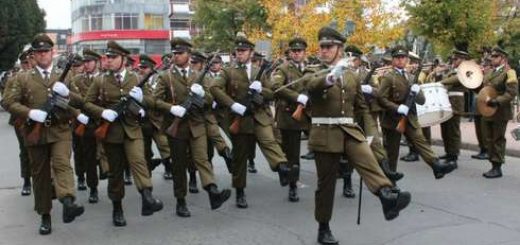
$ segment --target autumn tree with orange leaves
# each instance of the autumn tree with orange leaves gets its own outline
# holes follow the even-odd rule
[[[317,34],[320,28],[333,22],[337,22],[337,28],[341,33],[345,28],[345,23],[349,20],[355,22],[355,31],[349,38],[348,42],[358,46],[366,52],[372,47],[385,47],[401,37],[403,32],[403,27],[399,21],[398,12],[383,8],[385,7],[381,0],[338,0],[334,1],[328,0],[309,0],[305,5],[297,6],[294,1],[266,0],[259,0],[261,5],[267,10],[267,21],[270,27],[269,33],[262,29],[249,28],[244,25],[244,30],[252,40],[264,39],[271,40],[274,54],[280,54],[287,48],[288,40],[296,36],[304,37],[308,42],[309,46],[308,51],[311,53],[318,51]]]

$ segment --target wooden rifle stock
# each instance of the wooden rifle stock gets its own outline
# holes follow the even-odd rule
[[[86,125],[79,123],[79,125],[75,128],[74,132],[77,136],[82,137],[84,134],[86,130]]]
[[[95,130],[95,135],[96,139],[100,140],[104,140],[106,137],[108,131],[109,125],[110,127],[110,122],[106,121],[102,121],[101,125]]]
[[[401,116],[401,117],[396,128],[397,131],[402,134],[405,132],[407,125],[407,117],[405,116]]]
[[[27,136],[27,141],[32,144],[36,144],[39,141],[41,132],[43,125],[43,123],[38,123],[40,122],[36,123],[35,123],[31,131]]]
[[[293,112],[292,117],[294,119],[297,121],[301,121],[302,119],[303,114],[305,106],[299,103],[295,111]]]
[[[238,134],[240,130],[241,120],[241,116],[238,116],[234,118],[232,123],[231,124],[229,128],[230,133],[233,134]]]
[[[179,125],[181,121],[181,118],[177,117],[175,117],[171,125],[167,128],[165,133],[170,136],[172,137],[176,137],[178,130]]]

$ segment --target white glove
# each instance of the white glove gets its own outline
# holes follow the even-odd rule
[[[367,144],[370,145],[372,144],[374,137],[375,136],[368,136],[366,137],[367,141]]]
[[[251,83],[249,87],[250,89],[254,90],[258,93],[261,93],[262,89],[262,85],[260,81],[255,81]]]
[[[420,86],[417,84],[413,84],[411,87],[411,91],[416,94],[420,91]]]
[[[399,106],[397,110],[398,113],[403,115],[405,116],[407,115],[409,111],[409,107],[403,104],[399,105]]]
[[[194,83],[196,84],[191,85],[190,89],[192,93],[193,93],[201,97],[204,97],[205,93],[205,92],[202,86],[198,84]]]
[[[212,109],[216,109],[218,105],[219,104],[215,101],[213,101],[212,104]]]
[[[364,94],[370,94],[368,95],[372,94],[373,90],[372,86],[368,85],[361,85],[361,89]]]
[[[37,109],[31,109],[28,116],[31,120],[42,123],[46,120],[48,113],[44,111]]]
[[[82,124],[87,125],[89,121],[89,117],[82,113],[80,113],[76,118],[78,122],[80,122]]]
[[[143,93],[141,88],[137,87],[133,87],[129,92],[129,95],[134,99],[140,103],[142,102],[143,98]]]
[[[247,108],[243,105],[239,103],[236,103],[236,102],[231,105],[231,109],[233,112],[242,116],[244,115]]]
[[[53,92],[54,92],[60,95],[60,96],[67,97],[69,94],[69,90],[64,83],[60,82],[55,82],[52,88]]]
[[[309,99],[307,95],[303,94],[299,94],[297,98],[297,102],[303,105],[304,107],[307,104],[308,100]]]
[[[345,69],[341,66],[335,66],[331,71],[329,74],[330,75],[334,78],[334,80],[340,79],[343,74],[344,70]]]
[[[341,59],[336,63],[335,68],[341,68],[341,70],[343,70],[349,67],[350,63],[349,59],[348,58],[344,58],[342,59]]]
[[[175,105],[170,108],[170,113],[177,117],[182,118],[186,113],[186,109],[184,107],[177,105]]]
[[[141,118],[144,118],[146,114],[146,111],[144,109],[140,109],[139,112],[138,112]]]
[[[109,109],[104,109],[101,115],[101,117],[104,119],[110,122],[116,121],[115,120],[118,116],[117,112],[113,110]]]

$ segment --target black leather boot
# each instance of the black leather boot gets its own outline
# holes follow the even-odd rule
[[[77,189],[80,191],[88,190],[87,189],[85,182],[85,178],[83,176],[79,176],[81,177],[78,177],[78,184]]]
[[[386,176],[391,180],[393,181],[397,181],[404,177],[404,174],[400,173],[401,172],[394,171],[390,169],[389,163],[387,159],[383,159],[379,164],[385,175]]]
[[[439,159],[443,160],[448,159],[450,155],[449,154],[445,154],[445,155],[440,156]]]
[[[411,200],[411,194],[408,192],[399,191],[395,190],[390,187],[382,187],[378,193],[382,206],[384,215],[386,220],[390,220],[394,219],[399,216],[399,212],[403,209],[407,207]]]
[[[98,193],[97,188],[91,188],[90,193],[88,200],[89,203],[97,203],[99,199],[98,197]]]
[[[141,190],[142,200],[142,210],[141,215],[143,216],[147,216],[151,215],[155,212],[156,212],[160,211],[163,207],[163,203],[158,199],[154,198],[152,194],[151,188],[145,188]]]
[[[447,174],[453,171],[456,167],[454,164],[450,163],[441,163],[437,158],[432,165],[431,167],[432,167],[435,178],[438,179],[443,178],[445,174]]]
[[[450,164],[452,164],[456,170],[458,167],[458,162],[457,164],[458,156],[459,155],[450,154],[449,153],[445,159],[445,163]]]
[[[291,182],[290,185],[289,189],[289,193],[288,198],[290,202],[298,202],[299,200],[299,198],[297,190],[297,184],[295,182]]]
[[[487,160],[489,157],[488,153],[487,155],[487,150],[485,149],[480,149],[480,152],[479,153],[475,155],[471,155],[471,158],[481,160]]]
[[[31,182],[30,177],[26,177],[25,179],[24,177],[24,182],[22,188],[21,194],[22,196],[26,196],[31,195]]]
[[[255,165],[254,158],[250,158],[248,161],[248,172],[251,173],[256,173],[258,172],[256,168],[255,169]]]
[[[219,191],[217,186],[215,184],[211,184],[205,188],[207,191],[209,196],[210,204],[212,210],[218,209],[222,204],[228,200],[232,192],[228,189],[224,189],[221,191]]]
[[[185,217],[190,217],[191,215],[190,211],[188,210],[187,205],[185,199],[179,198],[178,200],[177,198],[176,211],[177,216],[187,218]]]
[[[492,168],[487,172],[483,173],[483,177],[488,178],[498,178],[502,177],[502,173],[501,168],[502,163],[498,163],[492,162]]]
[[[151,172],[158,166],[162,163],[162,159],[154,158],[156,159],[151,159],[150,162],[149,167],[150,165],[150,172]]]
[[[41,217],[41,223],[39,229],[39,234],[42,235],[47,235],[51,233],[52,231],[51,217],[50,214],[43,214]]]
[[[114,201],[112,202],[113,206],[113,212],[112,216],[113,220],[113,225],[117,227],[119,227],[126,226],[126,222],[123,211],[122,206],[122,202],[120,201]]]
[[[172,180],[173,178],[172,171],[172,167],[171,162],[169,158],[164,158],[166,159],[162,159],[162,163],[164,166],[164,171],[163,178],[166,180]]]
[[[405,156],[400,158],[400,160],[407,162],[411,162],[418,161],[419,159],[419,157],[417,153],[411,151]]]
[[[335,245],[339,244],[338,242],[332,234],[330,229],[328,223],[320,223],[320,226],[318,232],[318,236],[317,240],[319,244],[330,245]]]
[[[301,156],[302,159],[310,160],[314,160],[315,159],[315,155],[314,152],[310,151],[306,154]]]
[[[283,162],[282,164],[281,162],[276,170],[278,172],[280,185],[283,186],[287,186],[289,183],[290,171],[291,171],[286,162]]]
[[[355,196],[355,194],[352,187],[352,182],[351,178],[352,172],[348,173],[345,173],[343,177],[344,182],[343,189],[343,196],[347,198],[354,198]]]
[[[240,188],[237,188],[236,191],[236,207],[244,209],[248,207],[248,205],[245,196],[244,189]]]
[[[196,172],[194,171],[190,171],[189,174],[189,182],[188,186],[190,194],[191,193],[199,193],[198,186],[197,188]]]
[[[68,223],[72,222],[75,218],[83,214],[84,212],[84,207],[75,203],[74,202],[74,198],[70,196],[69,196],[62,198],[61,201],[63,205],[63,221],[64,223]]]
[[[232,155],[230,149],[226,147],[223,151],[219,152],[219,154],[225,161],[226,166],[229,173],[232,173]]]

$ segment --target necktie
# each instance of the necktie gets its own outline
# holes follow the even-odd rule
[[[186,69],[181,69],[182,76],[185,80],[187,76],[187,72]]]
[[[117,82],[121,84],[122,82],[122,78],[121,74],[117,73],[119,74],[116,74],[116,80],[119,81]]]
[[[45,70],[43,72],[44,77],[43,75],[43,77],[46,82],[50,81],[49,80],[49,72]]]

